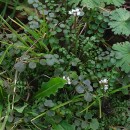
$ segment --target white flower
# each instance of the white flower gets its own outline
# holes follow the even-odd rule
[[[99,83],[102,84],[107,84],[108,83],[108,79],[102,79],[104,80],[100,80]]]
[[[71,84],[71,81],[69,77],[67,76],[68,77],[63,76],[63,80],[64,79],[68,82],[65,84]]]
[[[69,11],[69,14],[73,14],[72,11]]]
[[[99,83],[103,85],[103,88],[101,89],[104,89],[105,93],[108,89],[108,79],[105,78],[99,81]]]
[[[108,79],[104,79],[104,81],[103,79],[104,83],[108,83]]]
[[[63,78],[64,79],[66,80],[66,77],[64,75]]]
[[[104,91],[106,92],[108,89],[108,85],[104,85]]]
[[[81,9],[77,8],[75,9],[71,9],[73,10],[69,11],[69,14],[76,16],[83,16],[84,14],[84,13]]]
[[[68,84],[71,84],[70,78],[68,76],[67,78]]]

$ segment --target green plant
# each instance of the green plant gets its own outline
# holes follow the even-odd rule
[[[63,88],[64,84],[65,86],[66,81],[60,78],[55,78],[51,79],[48,83],[45,84],[44,82],[41,87],[42,87],[36,94],[34,97],[34,99],[40,99],[41,98],[50,96],[52,93],[54,95],[58,90],[59,88]]]
[[[99,7],[102,2],[102,0],[98,1],[94,0],[90,1],[92,0],[79,0],[73,1],[73,0],[68,3],[72,4],[73,2],[76,7],[81,1],[81,5],[83,5],[89,8],[92,8]]]
[[[118,6],[120,6],[126,2],[123,0],[98,0],[100,1],[92,0],[93,1],[89,0],[79,0],[73,1],[73,0],[68,3],[73,4],[76,6],[81,2],[81,5],[84,5],[88,7],[89,8],[101,7],[105,4],[104,3],[108,5],[112,4],[112,5],[120,7]]]
[[[129,13],[128,8],[124,9],[118,7],[126,7],[127,2],[123,0],[75,0],[67,1],[63,0],[59,1],[55,0],[47,0],[43,1],[37,0],[29,0],[18,4],[16,7],[16,14],[18,13],[20,17],[13,18],[7,17],[12,23],[8,23],[5,17],[0,16],[2,23],[2,28],[0,28],[0,88],[0,126],[2,130],[22,129],[41,130],[47,129],[52,130],[105,130],[112,130],[121,128],[125,128],[129,129],[129,90],[130,86],[129,61]],[[116,41],[112,41],[113,38]],[[15,29],[14,25],[17,26]],[[117,41],[116,37],[119,38]]]
[[[111,4],[117,6],[118,7],[124,4],[125,2],[125,0],[102,0],[105,2],[109,5]]]
[[[109,15],[110,20],[108,24],[109,24],[112,29],[112,31],[116,34],[122,34],[128,36],[130,35],[130,12],[125,9],[120,8],[118,9],[117,9],[111,12],[110,17]]]
[[[17,7],[19,7],[17,6],[22,7],[23,4],[26,8],[27,2],[26,0],[22,1],[22,4],[20,1],[16,0],[17,1],[9,0],[5,0],[7,1],[1,0],[0,1],[0,6],[2,7],[1,10],[1,14],[0,15],[6,19],[6,21],[10,22],[11,23],[10,19],[7,17],[7,15],[11,17],[12,19],[14,17],[17,12]],[[3,22],[1,21],[0,21],[1,23]]]
[[[121,67],[121,70],[126,72],[127,74],[130,70],[130,60],[129,62],[130,57],[129,53],[130,49],[129,51],[130,45],[130,44],[127,40],[126,42],[114,44],[112,48],[113,48],[115,54],[113,58],[115,58],[116,61],[115,64],[116,67]]]

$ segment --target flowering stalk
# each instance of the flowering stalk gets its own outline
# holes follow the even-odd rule
[[[63,80],[64,79],[68,82],[65,84],[69,84],[70,85],[71,84],[71,80],[70,80],[69,76],[65,77],[67,76],[63,76]]]
[[[74,16],[74,22],[73,29],[75,30],[76,38],[77,39],[78,37],[78,35],[76,31],[78,31],[76,29],[78,18],[79,16],[83,16],[84,15],[84,11],[83,13],[82,9],[78,8],[74,9],[73,8],[70,12],[69,10],[69,14]],[[75,45],[74,50],[76,55],[77,53],[78,45],[78,41],[77,43],[78,40],[76,40],[75,41],[74,47]]]
[[[108,79],[103,79],[98,82],[102,85],[103,85],[103,88],[105,92],[108,90]]]

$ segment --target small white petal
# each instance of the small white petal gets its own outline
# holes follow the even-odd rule
[[[76,10],[72,9],[72,13],[76,12],[74,11]]]
[[[105,82],[102,80],[99,81],[100,85],[101,84]]]
[[[104,87],[104,91],[108,90],[108,85],[105,85]]]
[[[70,79],[71,78],[67,77],[67,80],[70,81]]]
[[[77,16],[80,16],[81,12],[77,12]]]
[[[68,84],[71,84],[70,80],[69,82],[68,80]]]
[[[103,80],[104,83],[108,83],[108,80],[106,79]]]
[[[71,81],[69,77],[62,76],[64,77],[62,78],[68,82],[65,84],[71,84]]]
[[[64,79],[66,80],[66,77],[64,75],[63,78]]]
[[[99,81],[100,84],[103,82]]]
[[[78,12],[80,11],[79,8],[76,8],[75,11]]]
[[[67,79],[70,79],[68,76]]]
[[[71,84],[70,78],[68,76],[67,78],[68,84]]]
[[[73,14],[72,11],[69,11],[69,14]]]
[[[75,12],[72,14],[75,16],[77,16],[77,13]]]
[[[108,84],[104,85],[108,87]]]

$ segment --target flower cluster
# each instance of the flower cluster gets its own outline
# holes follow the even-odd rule
[[[67,82],[67,84],[71,84],[70,78],[65,76],[63,76],[63,80],[64,78]]]
[[[104,86],[104,89],[105,93],[108,89],[108,79],[103,79],[98,82]]]
[[[84,14],[84,12],[79,8],[75,8],[77,9],[71,9],[73,10],[69,11],[69,14],[76,16],[83,16]]]
[[[102,84],[108,84],[108,79],[102,79],[104,80],[100,80],[99,83]]]

